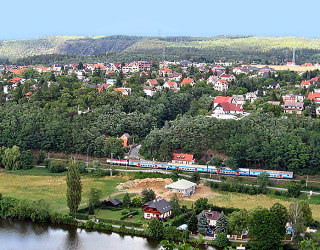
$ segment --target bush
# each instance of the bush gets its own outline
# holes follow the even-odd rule
[[[216,239],[212,241],[212,245],[219,247],[224,248],[230,245],[230,242],[228,238],[227,239],[227,234],[225,233],[220,233],[218,234]]]
[[[49,164],[48,171],[51,173],[61,173],[66,171],[67,170],[65,165],[64,164],[59,162],[51,161]]]
[[[72,216],[66,215],[62,215],[57,213],[53,213],[55,214],[52,214],[51,218],[51,222],[55,224],[61,224],[72,225],[76,225],[77,223],[77,222]]]
[[[80,213],[76,213],[75,216],[76,219],[84,220],[88,220],[89,218],[89,216],[85,214]]]
[[[41,150],[40,149],[37,160],[37,164],[39,164],[44,163],[45,159],[45,151]]]
[[[292,197],[296,198],[300,196],[301,190],[302,188],[300,184],[298,183],[290,183],[290,185],[288,187],[288,193],[289,197]]]
[[[174,226],[179,226],[183,224],[187,224],[190,218],[190,214],[188,213],[183,213],[185,214],[181,214],[177,216],[175,216],[171,224]]]

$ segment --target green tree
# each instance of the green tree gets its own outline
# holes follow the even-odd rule
[[[301,208],[303,213],[303,217],[305,218],[305,222],[307,226],[311,224],[314,221],[312,215],[312,211],[309,205],[308,201],[302,200],[304,201],[299,201],[299,204]]]
[[[288,211],[286,207],[279,203],[275,203],[270,209],[270,212],[272,212],[276,218],[277,222],[278,220],[278,225],[279,233],[283,236],[284,236],[286,232],[286,227],[285,229],[286,224],[288,221]]]
[[[148,229],[149,235],[151,238],[160,239],[162,238],[164,234],[163,223],[163,222],[157,219],[152,219],[148,224]]]
[[[127,208],[129,208],[131,204],[131,200],[129,194],[127,193],[126,192],[123,198],[123,202],[122,200],[123,204],[123,206]]]
[[[195,248],[189,244],[187,243],[183,243],[181,242],[177,243],[173,241],[163,240],[159,243],[158,247],[159,249],[172,250],[199,250],[199,248]]]
[[[200,198],[195,202],[194,206],[196,214],[198,214],[204,210],[209,209],[210,205],[208,203],[208,199],[206,198]]]
[[[221,232],[219,234],[218,232],[217,238],[214,240],[213,240],[212,244],[215,246],[219,247],[224,248],[230,245],[231,243],[227,237],[227,233]]]
[[[80,174],[76,164],[74,160],[71,164],[69,164],[66,181],[67,185],[67,204],[69,208],[71,214],[73,215],[77,212],[81,199],[82,187]]]
[[[216,225],[216,231],[219,232],[226,232],[228,221],[227,217],[225,216],[223,211],[222,211],[217,220]]]
[[[294,239],[299,233],[300,233],[304,231],[306,222],[303,212],[302,207],[298,202],[294,203],[291,203],[289,209],[289,221],[292,225],[293,230],[293,234],[292,235]]]
[[[141,195],[142,200],[145,204],[146,203],[155,199],[156,197],[155,193],[152,189],[148,188],[149,189],[143,189]]]
[[[174,194],[170,199],[169,203],[171,204],[172,208],[173,215],[175,216],[179,215],[181,210],[180,205],[180,201],[177,195],[178,194]]]
[[[198,226],[198,220],[195,214],[194,215],[194,212],[188,221],[187,226],[188,224],[188,230],[191,232],[197,232]]]
[[[290,197],[294,197],[296,198],[300,196],[302,187],[301,186],[299,183],[293,182],[294,183],[290,183],[288,187],[288,193]]]
[[[107,139],[104,144],[104,150],[103,148],[104,154],[105,156],[110,157],[123,157],[124,153],[123,145],[121,140],[113,137],[111,137]]]
[[[229,216],[228,225],[228,231],[234,232],[238,234],[242,234],[243,230],[246,230],[248,227],[249,214],[248,213],[246,210],[239,210],[241,211],[236,211],[232,212]]]
[[[198,183],[200,180],[200,176],[199,172],[193,172],[192,177],[191,175],[191,180],[194,182]]]
[[[279,232],[278,225],[277,227],[278,222],[276,218],[273,213],[266,209],[262,208],[258,208],[251,212],[248,228],[250,237],[249,244],[253,250],[261,250],[280,249],[282,236]]]
[[[30,150],[25,150],[27,151],[22,151],[20,158],[21,164],[21,168],[24,169],[30,169],[34,167],[33,162],[33,156]]]
[[[257,182],[260,190],[261,190],[262,193],[266,193],[267,191],[267,187],[269,184],[269,175],[266,173],[261,173],[257,178]]]
[[[211,165],[219,167],[222,166],[223,162],[223,159],[220,157],[213,157],[209,163]]]
[[[40,149],[37,160],[37,164],[41,164],[44,163],[45,157],[46,159],[45,151],[41,150]]]
[[[2,157],[2,162],[6,169],[9,170],[17,170],[21,168],[21,163],[20,156],[21,158],[20,148],[17,146],[12,146],[14,147],[5,149],[4,153]]]
[[[207,235],[209,232],[209,222],[205,213],[202,213],[199,218],[198,223],[198,231],[197,229],[198,233],[199,233],[203,235]]]
[[[228,157],[225,161],[225,165],[230,168],[234,170],[238,169],[239,167],[238,163],[234,157]]]
[[[93,213],[95,208],[97,208],[100,204],[100,199],[102,195],[102,190],[97,189],[93,187],[92,187],[89,192],[88,195],[88,202],[89,210],[92,214]]]

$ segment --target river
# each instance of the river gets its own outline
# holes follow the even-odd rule
[[[117,250],[156,249],[159,241],[152,240],[141,237],[122,235],[115,233],[101,233],[93,231],[92,232],[84,230],[71,226],[57,226],[35,223],[24,221],[10,220],[0,219],[0,249],[3,250],[97,250],[104,249]]]

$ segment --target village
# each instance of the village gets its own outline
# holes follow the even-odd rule
[[[128,83],[133,76],[138,76],[141,80],[140,85],[145,95],[151,97],[160,92],[169,90],[176,92],[183,88],[193,87],[198,84],[206,84],[216,91],[216,96],[212,98],[212,113],[207,116],[219,119],[240,119],[250,114],[250,108],[258,99],[278,92],[281,96],[265,101],[270,107],[277,106],[283,113],[301,115],[304,111],[312,106],[316,115],[320,115],[320,89],[318,88],[319,76],[309,77],[298,82],[290,82],[290,89],[287,81],[283,87],[284,81],[273,80],[278,76],[278,72],[271,66],[258,67],[254,65],[242,65],[234,63],[218,61],[212,64],[204,63],[197,63],[188,61],[174,62],[165,61],[160,63],[149,61],[137,61],[129,63],[108,63],[53,65],[49,67],[39,66],[28,66],[0,65],[0,83],[2,87],[2,99],[9,101],[13,99],[12,91],[19,86],[24,86],[23,94],[27,100],[41,85],[36,78],[26,77],[28,71],[33,70],[40,75],[49,75],[52,79],[48,81],[48,86],[55,85],[59,86],[59,82],[55,82],[55,76],[64,75],[73,76],[83,83],[83,87],[92,88],[99,92],[106,90],[113,90],[124,96],[131,95],[132,87]],[[238,85],[239,79],[245,77],[249,79],[264,79],[263,86],[251,91]],[[293,62],[287,62],[288,70],[301,70],[296,73],[299,77],[308,72],[309,67],[319,70],[320,66],[307,63],[297,65]],[[79,113],[85,113],[91,110],[78,110]]]

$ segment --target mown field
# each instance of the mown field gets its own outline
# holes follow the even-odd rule
[[[50,174],[44,169],[33,169],[25,171],[24,170],[11,172],[0,172],[0,192],[1,194],[21,199],[35,200],[42,199],[48,202],[53,210],[61,212],[68,212],[66,201],[66,178],[65,174]],[[83,191],[83,196],[81,204],[84,205],[87,201],[87,194],[91,187],[94,187],[102,190],[103,197],[107,198],[112,194],[116,194],[116,186],[125,180],[120,177],[106,177],[97,179],[90,177],[82,177]]]

